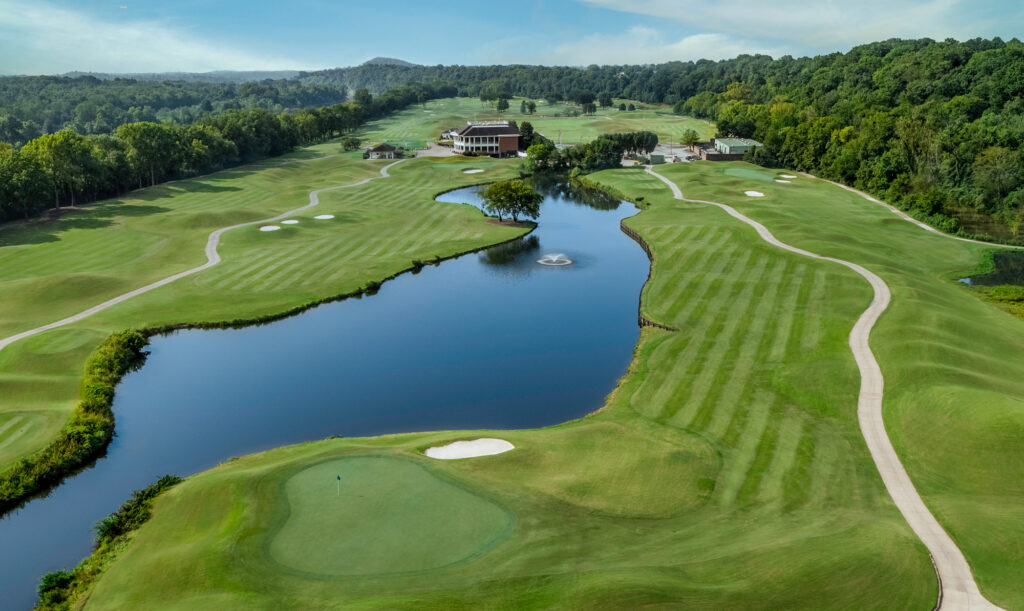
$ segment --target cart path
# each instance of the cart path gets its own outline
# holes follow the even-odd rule
[[[218,247],[221,236],[228,231],[243,227],[280,221],[316,206],[319,204],[319,194],[323,192],[363,185],[377,178],[389,178],[388,169],[404,160],[398,160],[380,169],[380,175],[366,178],[350,184],[328,187],[314,190],[309,193],[309,203],[271,218],[238,224],[215,230],[209,235],[205,250],[207,262],[199,266],[170,276],[113,298],[69,317],[1,339],[0,340],[0,350],[19,340],[53,329],[68,325],[82,320],[111,307],[153,290],[212,267],[221,262]]]
[[[858,418],[863,436],[890,496],[913,530],[929,550],[938,575],[939,597],[936,609],[959,610],[1000,610],[983,596],[978,589],[966,560],[961,551],[924,504],[898,457],[885,430],[882,412],[884,381],[880,368],[869,346],[870,331],[891,300],[890,289],[880,277],[860,265],[848,261],[816,254],[781,242],[767,228],[727,205],[716,202],[685,198],[676,184],[647,166],[646,171],[664,182],[678,200],[717,206],[735,218],[753,227],[764,241],[775,246],[800,255],[843,265],[865,278],[874,290],[874,298],[856,322],[849,336],[849,345],[861,374],[861,385],[858,401]]]

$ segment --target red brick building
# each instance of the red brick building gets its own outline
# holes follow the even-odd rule
[[[496,121],[492,122],[470,122],[453,134],[453,152],[460,154],[467,154],[486,155],[502,157],[515,155],[518,151],[519,131],[507,121]]]

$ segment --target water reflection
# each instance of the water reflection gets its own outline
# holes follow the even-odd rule
[[[998,252],[993,255],[994,268],[992,272],[961,279],[965,284],[985,286],[1010,285],[1024,286],[1024,252],[1018,251],[1010,251],[1006,252]]]

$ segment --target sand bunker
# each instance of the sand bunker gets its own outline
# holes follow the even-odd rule
[[[463,173],[470,174],[481,173],[485,170],[481,169],[467,169],[469,170],[464,170]]]
[[[292,225],[297,224],[300,222],[297,220],[285,220],[280,223],[286,225]]]
[[[514,449],[513,444],[504,440],[493,438],[480,438],[475,440],[463,441],[456,441],[443,446],[432,447],[425,450],[425,455],[432,458],[446,460],[469,458],[499,454]]]
[[[264,225],[266,226],[260,226],[259,231],[264,232],[276,231],[281,229],[281,227],[276,225]]]
[[[333,219],[335,215],[327,214],[322,214],[314,217],[314,219],[321,220],[326,220]]]
[[[747,196],[754,197],[763,197],[764,195],[763,193],[756,191],[749,190],[744,192]]]
[[[780,174],[779,176],[782,178],[791,179],[796,178],[796,176],[787,174]]]
[[[775,182],[780,183],[789,184],[792,182],[789,180],[779,179],[775,179]]]

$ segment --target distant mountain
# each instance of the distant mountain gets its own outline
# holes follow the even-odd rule
[[[420,65],[399,59],[386,57],[376,57],[366,61],[362,65],[391,65],[409,67],[416,67]]]
[[[281,71],[215,71],[200,73],[178,72],[152,73],[104,73],[72,71],[62,75],[69,77],[90,76],[103,80],[110,80],[118,78],[128,78],[140,81],[176,81],[222,83],[239,83],[261,81],[268,79],[289,79],[297,77],[301,72],[293,70],[285,70]]]

